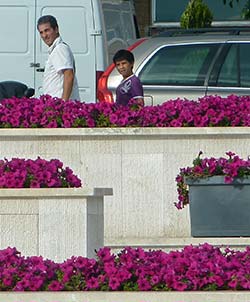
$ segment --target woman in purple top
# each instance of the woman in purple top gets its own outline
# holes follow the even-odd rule
[[[127,105],[130,99],[135,99],[143,103],[143,88],[141,83],[138,77],[133,74],[134,56],[129,50],[121,49],[114,55],[113,60],[117,70],[122,75],[123,79],[119,85],[116,90],[116,103],[120,105]]]

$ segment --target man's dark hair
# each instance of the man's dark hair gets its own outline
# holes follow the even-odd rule
[[[127,60],[130,63],[134,63],[134,57],[133,53],[125,49],[120,49],[122,50],[117,51],[113,58],[113,62],[115,65],[117,61]]]
[[[45,15],[43,16],[42,16],[38,19],[37,24],[37,28],[38,30],[39,25],[47,23],[50,23],[51,27],[54,29],[58,28],[58,24],[56,18],[54,16],[50,15]]]

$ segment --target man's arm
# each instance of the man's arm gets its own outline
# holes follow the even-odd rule
[[[67,100],[69,99],[73,88],[74,78],[74,73],[73,69],[67,69],[63,70],[64,77],[63,86],[63,90],[62,99]]]

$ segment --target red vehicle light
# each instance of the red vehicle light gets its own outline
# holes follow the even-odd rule
[[[108,77],[115,67],[114,63],[112,63],[103,73],[99,79],[98,84],[97,95],[97,99],[101,102],[107,102],[111,103],[114,102],[112,93],[107,87]]]

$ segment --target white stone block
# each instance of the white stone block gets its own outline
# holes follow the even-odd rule
[[[112,195],[112,189],[98,189],[90,190],[86,188],[60,188],[56,189],[0,189],[0,248],[4,249],[8,246],[15,247],[25,255],[41,255],[46,258],[51,259],[57,262],[61,262],[72,256],[76,256],[95,257],[95,251],[104,245],[104,230],[103,207],[103,200],[105,195]]]

